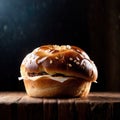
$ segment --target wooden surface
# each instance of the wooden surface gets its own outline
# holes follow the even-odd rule
[[[56,99],[50,98],[32,98],[26,95],[26,93],[22,92],[0,92],[0,120],[113,120],[115,119],[120,120],[120,93],[90,93],[88,97],[86,98],[80,99],[82,98],[54,98]]]

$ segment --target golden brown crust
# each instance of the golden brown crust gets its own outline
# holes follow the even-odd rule
[[[66,81],[63,83],[62,83],[46,78],[42,79],[39,79],[35,81],[29,80],[24,80],[25,87],[28,95],[32,97],[87,97],[88,94],[90,90],[91,84],[91,82],[88,82],[75,79],[70,79]]]
[[[38,73],[45,72],[48,74],[53,75],[57,73],[63,74],[63,75],[67,76],[71,76],[81,78],[88,81],[96,81],[97,77],[97,69],[94,63],[90,59],[88,55],[81,49],[77,47],[73,46],[66,46],[48,45],[44,45],[46,46],[42,46],[34,50],[33,52],[26,56],[24,60],[23,61],[21,66],[24,66],[27,73]]]
[[[21,65],[20,69],[21,75],[24,80],[25,87],[27,92],[29,96],[37,97],[41,97],[70,96],[75,96],[86,97],[89,92],[91,84],[91,82],[96,81],[98,75],[96,66],[86,53],[81,49],[75,46],[64,45],[60,46],[56,45],[46,45],[39,47],[34,50],[25,57]],[[54,76],[60,76],[58,75],[62,76],[61,79],[56,80],[55,81]],[[47,74],[45,75],[42,74]]]

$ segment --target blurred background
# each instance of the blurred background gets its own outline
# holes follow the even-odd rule
[[[0,0],[0,77],[0,91],[23,91],[24,89],[23,81],[19,81],[18,78],[20,76],[20,72],[19,68],[22,61],[26,54],[27,54],[37,47],[46,44],[59,44],[59,45],[63,44],[76,45],[80,47],[87,52],[90,57],[95,63],[98,69],[99,73],[98,82],[97,84],[93,83],[91,91],[113,91],[120,92],[120,46],[119,48],[120,42],[120,1],[118,0],[57,0]]]

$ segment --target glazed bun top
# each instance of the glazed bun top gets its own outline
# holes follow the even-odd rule
[[[62,46],[56,45],[43,45],[45,46],[41,46],[35,49],[30,53],[26,56],[22,62],[21,67],[21,73],[24,73],[23,77],[24,76],[27,75],[31,77],[34,76],[49,75],[55,77],[53,76],[71,77],[77,78],[83,80],[92,81],[90,82],[96,81],[98,74],[97,69],[94,63],[84,51],[80,48],[75,46],[65,45],[60,45]],[[24,72],[23,71],[24,69]]]

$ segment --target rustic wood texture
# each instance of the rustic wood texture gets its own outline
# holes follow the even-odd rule
[[[90,39],[90,43],[91,51],[90,55],[92,55],[99,71],[99,76],[98,80],[100,85],[95,88],[98,90],[112,91],[120,91],[120,77],[119,73],[120,69],[120,46],[119,48],[120,42],[120,0],[87,0],[87,6],[88,14],[87,12],[88,19],[87,17],[88,22]]]
[[[120,120],[120,93],[94,93],[90,93],[88,97],[86,98],[32,98],[26,95],[26,93],[22,92],[0,92],[0,120],[113,120],[117,118],[117,120]]]

